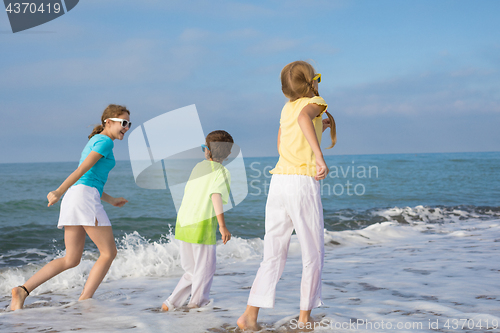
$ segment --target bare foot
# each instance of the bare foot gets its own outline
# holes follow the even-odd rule
[[[314,331],[315,328],[314,323],[313,321],[307,322],[296,321],[295,327],[293,327],[293,329],[298,331],[299,332],[309,332]]]
[[[298,328],[302,330],[303,331],[310,331],[314,330],[314,322],[311,317],[310,314],[311,314],[311,310],[307,311],[301,310],[299,316],[299,318],[297,324]]]
[[[161,306],[162,311],[169,311],[169,309],[167,305],[163,303],[162,304],[162,308]]]
[[[297,324],[296,328],[298,328],[300,333],[301,332],[309,332],[314,331],[314,321],[311,316],[311,310],[308,311],[300,310],[299,320],[297,320]]]
[[[12,290],[11,310],[14,311],[23,308],[24,302],[26,298],[28,295],[26,291],[20,287],[14,287]]]
[[[254,316],[252,316],[245,311],[245,313],[237,320],[237,324],[240,329],[244,331],[247,330],[255,331],[259,331],[261,328],[257,323],[256,318],[257,320],[257,317],[251,318]]]

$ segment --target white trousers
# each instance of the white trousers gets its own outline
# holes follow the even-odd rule
[[[300,310],[310,310],[323,304],[321,300],[321,276],[324,258],[324,228],[323,211],[320,193],[320,183],[312,177],[299,175],[272,175],[266,207],[265,220],[264,257],[256,276],[249,296],[248,305],[257,307],[274,308],[276,286],[283,272],[287,257],[292,231],[295,229],[301,248],[303,265],[301,287]]]
[[[209,303],[209,294],[216,268],[216,245],[196,244],[180,241],[180,249],[181,265],[185,272],[172,293],[164,303],[171,309],[180,307],[184,305],[191,294],[191,298],[188,305],[199,306],[203,306]]]

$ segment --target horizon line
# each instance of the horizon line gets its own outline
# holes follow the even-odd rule
[[[361,154],[338,154],[324,155],[324,157],[335,156],[363,156],[386,155],[408,155],[431,154],[454,154],[487,153],[500,153],[500,150],[496,151],[474,151],[452,152],[420,152],[398,153],[383,153]],[[80,161],[73,160],[68,161],[58,161],[52,162],[48,161],[40,162],[35,161],[27,162],[0,162],[0,164],[21,164],[34,163],[32,164],[39,163],[74,163]],[[243,157],[243,159],[248,158],[278,158],[280,155],[272,155],[270,156],[249,156]],[[114,160],[118,162],[122,162],[131,161],[129,159]]]

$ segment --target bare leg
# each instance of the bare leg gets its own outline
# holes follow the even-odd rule
[[[70,268],[75,267],[79,264],[82,255],[85,242],[85,230],[80,226],[65,226],[65,232],[64,237],[66,249],[65,257],[52,260],[31,277],[24,285],[29,292],[33,291],[37,287],[53,277]],[[27,296],[27,294],[22,288],[16,287],[12,289],[12,295],[11,310],[21,309]]]
[[[79,300],[84,300],[92,297],[108,271],[117,253],[116,245],[115,243],[111,226],[103,226],[99,227],[91,226],[83,226],[86,232],[99,249],[100,255],[90,272],[90,273]]]
[[[238,327],[242,330],[248,330],[257,331],[261,329],[257,322],[258,313],[260,308],[248,305],[244,313],[240,317],[237,321],[237,323]]]

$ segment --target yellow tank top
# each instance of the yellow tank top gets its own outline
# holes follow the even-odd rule
[[[282,174],[305,175],[313,177],[316,175],[316,158],[297,121],[298,116],[304,107],[309,104],[315,104],[327,106],[325,101],[322,97],[316,96],[311,98],[307,97],[301,98],[294,101],[286,103],[281,113],[280,125],[281,131],[279,151],[280,156],[276,167],[269,172],[272,174]],[[321,115],[326,111],[326,107],[324,112],[312,120],[316,135],[319,143],[321,143],[323,123]]]

